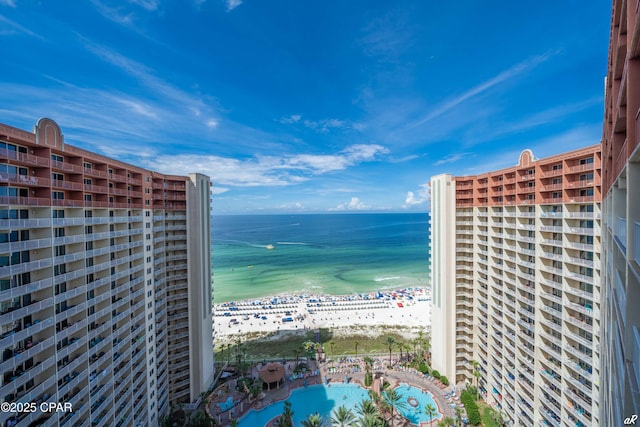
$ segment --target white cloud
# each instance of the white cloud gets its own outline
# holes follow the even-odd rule
[[[370,207],[362,202],[358,197],[352,197],[350,201],[340,204],[334,208],[328,209],[331,211],[347,211],[360,210],[369,209]]]
[[[6,6],[10,7],[15,8],[16,6],[15,0],[0,0],[0,5]]]
[[[230,11],[241,5],[243,3],[242,0],[226,0],[226,3],[227,11]]]
[[[425,183],[420,185],[420,189],[415,193],[412,191],[408,191],[405,199],[405,203],[402,207],[406,209],[411,207],[417,205],[423,204],[429,200],[429,183]]]
[[[280,123],[285,124],[291,124],[299,122],[302,116],[299,114],[295,114],[290,116],[281,118],[279,121]]]
[[[213,195],[222,194],[230,190],[229,189],[229,188],[215,186],[215,181],[214,184],[211,188],[211,192]]]
[[[158,117],[158,114],[154,111],[152,107],[140,101],[129,99],[114,97],[114,100],[128,108],[130,111],[143,116],[154,119]]]
[[[376,145],[354,145],[337,154],[331,155],[313,155],[307,154],[285,155],[280,157],[270,156],[259,156],[244,159],[228,158],[211,155],[185,154],[181,155],[160,155],[144,159],[149,168],[163,172],[183,175],[193,172],[201,172],[211,177],[214,182],[226,186],[250,187],[267,186],[281,186],[294,185],[309,180],[311,176],[315,176],[344,169],[362,162],[375,161],[379,154],[387,152],[386,148]]]
[[[350,123],[346,121],[338,119],[324,119],[318,121],[308,120],[304,120],[303,123],[305,127],[309,128],[321,133],[328,133],[332,129],[342,129],[346,128],[351,127]]]
[[[210,119],[206,121],[206,126],[210,128],[214,129],[218,127],[219,123],[216,119]]]
[[[153,11],[158,9],[158,0],[129,0],[131,3],[136,4],[140,6],[149,11]]]
[[[468,157],[473,154],[471,153],[456,153],[451,155],[437,161],[434,165],[437,166],[456,162],[466,157]]]
[[[301,202],[297,201],[295,202],[285,203],[280,206],[280,208],[285,209],[290,209],[288,210],[295,209],[299,210],[304,209],[304,205]]]
[[[35,33],[29,29],[1,15],[0,16],[0,23],[2,24],[0,30],[0,36],[20,34],[26,34],[30,36],[36,37],[40,39],[45,40],[45,38]],[[4,4],[10,7],[15,7],[15,3],[10,0],[0,0],[0,4],[2,4],[2,1],[8,1]]]
[[[99,13],[106,18],[118,24],[125,25],[127,26],[132,24],[133,20],[133,13],[123,14],[121,11],[121,7],[110,7],[98,0],[91,0],[93,5],[94,5]]]
[[[411,127],[415,127],[420,126],[444,114],[453,109],[467,100],[476,96],[500,84],[508,81],[528,71],[547,60],[557,52],[548,52],[548,53],[533,56],[501,72],[494,77],[470,89],[464,93],[454,98],[449,99],[437,106],[425,116],[411,125]]]
[[[182,109],[199,113],[210,109],[203,100],[155,76],[153,70],[141,63],[127,57],[113,50],[101,45],[95,43],[87,39],[83,39],[86,49],[101,59],[116,67],[129,76],[137,80],[141,86],[145,87],[154,93],[162,95],[161,101],[170,104],[180,105]]]

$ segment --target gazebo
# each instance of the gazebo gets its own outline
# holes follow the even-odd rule
[[[277,390],[283,381],[285,373],[285,367],[280,363],[269,363],[259,370],[259,375],[263,382],[263,389],[266,384],[267,391],[275,387]]]

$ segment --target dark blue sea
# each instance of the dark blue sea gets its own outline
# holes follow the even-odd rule
[[[212,217],[214,297],[216,303],[228,301],[294,293],[323,294],[349,294],[388,289],[426,286],[428,274],[428,213],[399,214],[325,214],[216,216]]]

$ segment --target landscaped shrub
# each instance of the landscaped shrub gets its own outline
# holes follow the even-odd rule
[[[468,419],[470,424],[475,425],[480,424],[481,419],[477,405],[474,399],[476,398],[466,390],[462,392],[462,393],[460,398],[465,407]]]
[[[446,386],[449,385],[449,382],[447,377],[443,375],[440,377],[440,381]]]
[[[437,379],[440,379],[440,374],[437,370],[433,370],[431,373],[431,375]]]
[[[418,369],[421,373],[426,374],[429,372],[429,368],[427,364],[425,363],[420,363],[418,367]]]
[[[364,384],[366,387],[370,387],[372,383],[373,377],[372,373],[370,372],[366,372],[364,379]]]

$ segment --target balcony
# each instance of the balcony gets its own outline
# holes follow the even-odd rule
[[[640,267],[640,222],[634,222],[634,247],[633,258],[635,261],[636,265]]]
[[[631,388],[632,400],[635,404],[635,411],[640,413],[640,331],[637,326],[633,326],[633,334],[630,355],[630,360],[627,361],[628,367],[627,371],[628,379]]]
[[[626,252],[627,240],[627,222],[626,218],[616,217],[615,220],[614,232],[614,236],[618,244],[620,245],[623,252]]]

